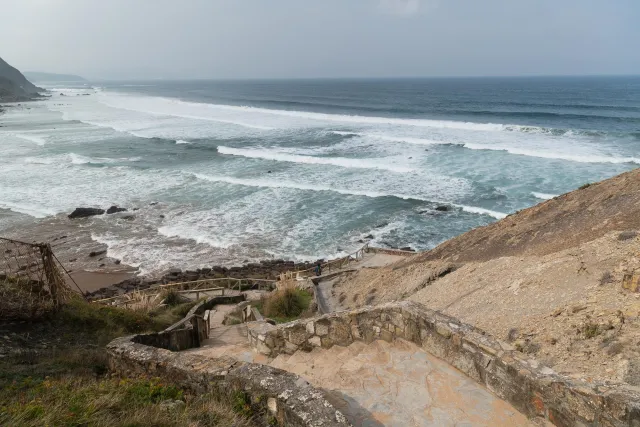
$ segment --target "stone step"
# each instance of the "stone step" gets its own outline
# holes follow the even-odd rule
[[[285,354],[283,353],[279,355],[268,364],[271,366],[280,369],[285,369],[291,356],[292,355]]]

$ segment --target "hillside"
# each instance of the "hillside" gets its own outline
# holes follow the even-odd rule
[[[39,72],[28,71],[23,74],[31,81],[40,83],[45,82],[66,82],[81,83],[85,83],[88,81],[80,76],[76,75]]]
[[[38,94],[38,92],[42,90],[29,81],[20,71],[10,65],[1,58],[0,59],[0,101],[6,102],[27,100]]]
[[[362,270],[345,278],[333,288],[347,308],[402,299],[411,299],[475,325],[529,353],[560,372],[588,379],[623,381],[640,386],[640,354],[637,343],[640,338],[640,294],[622,290],[623,276],[640,270],[640,240],[637,232],[640,228],[640,168],[598,183],[587,186],[517,213],[488,226],[475,229],[443,243],[431,251],[419,254],[386,268]]]

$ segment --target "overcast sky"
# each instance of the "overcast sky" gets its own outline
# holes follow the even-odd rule
[[[80,74],[89,79],[112,78],[254,78],[333,77],[448,76],[591,74],[640,74],[640,0],[0,0],[0,57],[22,70]]]

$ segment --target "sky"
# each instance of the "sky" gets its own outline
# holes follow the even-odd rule
[[[34,0],[0,0],[3,17],[0,27],[0,57],[21,70],[77,74],[89,79],[294,78],[562,75],[640,74],[640,0]]]

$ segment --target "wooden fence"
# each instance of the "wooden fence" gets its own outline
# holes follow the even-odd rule
[[[62,304],[75,294],[68,288],[59,268],[59,264],[53,253],[49,244],[37,243],[29,243],[0,237],[0,319],[13,319],[32,320],[43,316],[58,309]]]

